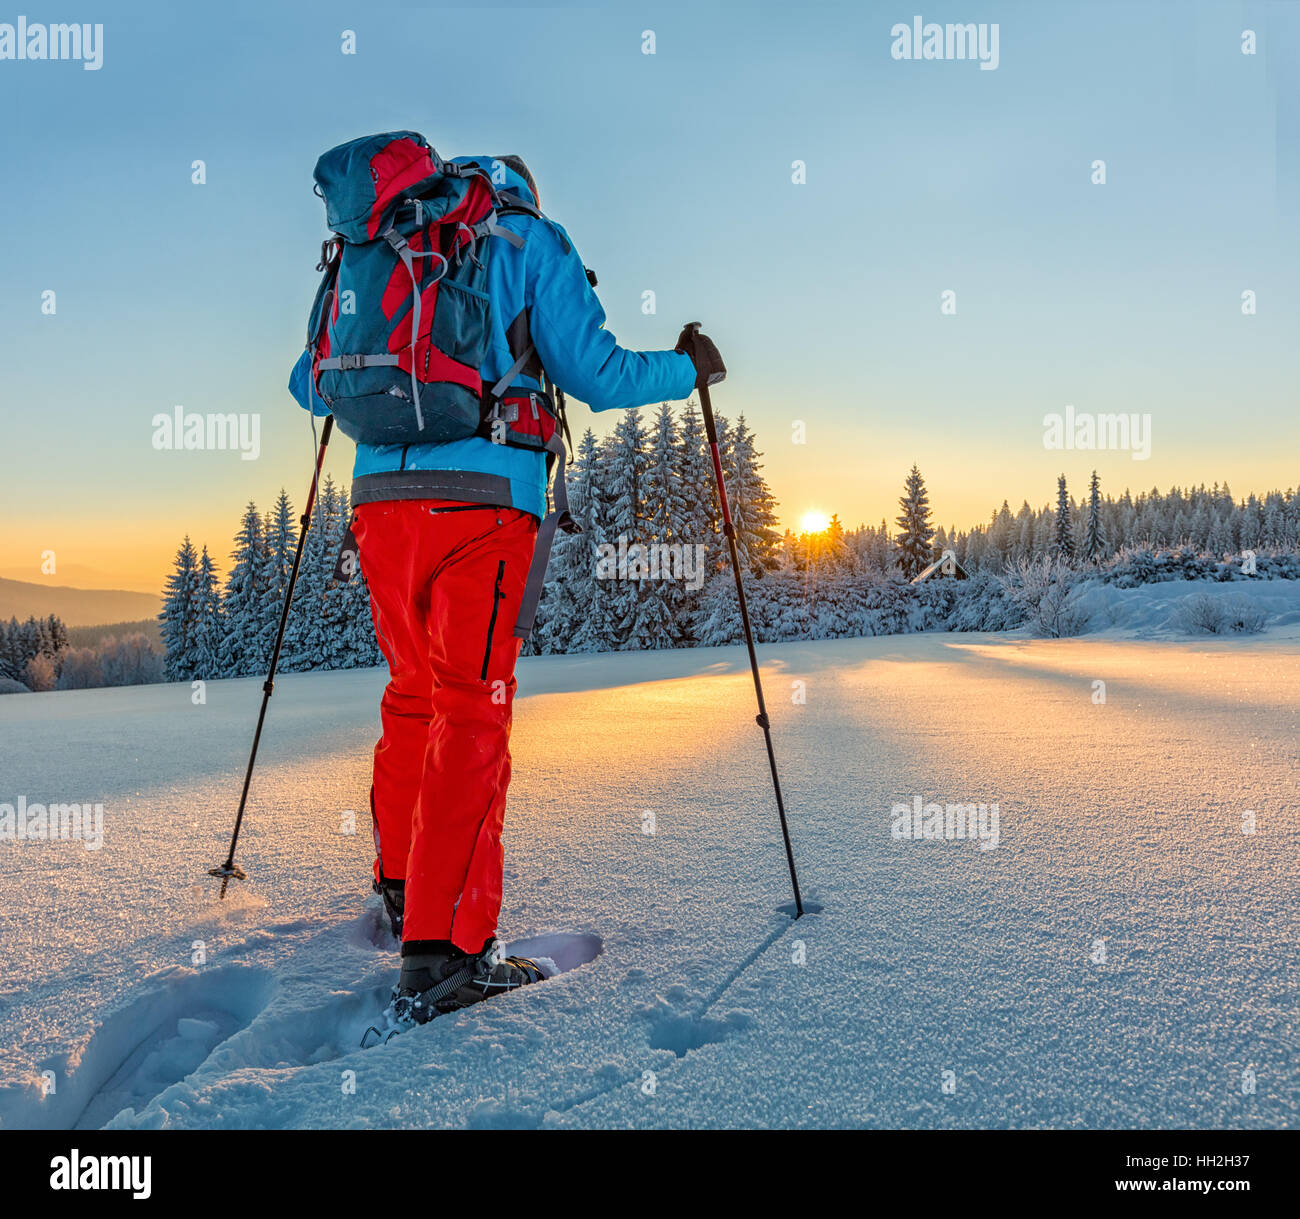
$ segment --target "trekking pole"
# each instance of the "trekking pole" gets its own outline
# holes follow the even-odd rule
[[[282,645],[315,500],[317,487],[334,421],[331,414],[325,418],[305,510],[300,521],[300,531],[288,585],[282,607],[267,678],[264,683],[262,699],[227,858],[223,864],[210,870],[208,874],[222,879],[220,899],[224,899],[230,878],[245,880],[247,875],[233,862],[268,704],[272,694]]]
[[[707,384],[700,384],[699,390],[707,437],[710,448],[715,480],[723,521],[723,530],[728,542],[749,658],[759,709],[756,721],[763,731],[794,896],[795,918],[801,917],[804,912],[782,795],[751,625],[743,583],[734,525],[732,521],[719,452],[716,425]],[[687,323],[687,330],[698,333],[701,323]]]

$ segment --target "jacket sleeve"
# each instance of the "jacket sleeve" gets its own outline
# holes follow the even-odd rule
[[[288,384],[289,392],[303,409],[311,409],[316,416],[324,417],[331,413],[329,408],[320,398],[316,392],[311,374],[311,351],[304,350],[292,369]]]
[[[564,391],[597,411],[685,399],[693,390],[697,375],[689,356],[673,351],[636,352],[622,347],[604,326],[607,317],[588,281],[581,258],[560,226],[548,221],[533,226],[525,248],[530,335],[548,375]]]

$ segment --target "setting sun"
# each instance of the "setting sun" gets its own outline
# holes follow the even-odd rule
[[[830,523],[829,518],[823,513],[814,510],[805,513],[801,519],[800,526],[801,532],[810,534],[821,533],[828,528]]]

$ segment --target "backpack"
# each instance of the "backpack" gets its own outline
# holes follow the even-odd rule
[[[487,285],[493,237],[521,248],[525,239],[498,224],[499,217],[515,211],[540,216],[539,210],[522,197],[496,187],[487,168],[444,161],[419,133],[406,131],[367,136],[324,152],[315,166],[315,192],[323,199],[333,236],[324,242],[317,269],[324,272],[310,315],[307,340],[316,390],[345,434],[360,444],[442,443],[478,435],[498,443],[547,451],[551,461],[557,456],[556,420],[561,411],[549,393],[511,387],[512,380],[527,367],[539,365],[530,343],[500,381],[485,387],[479,372],[488,349],[491,306]]]
[[[580,532],[569,511],[564,477],[566,452],[560,433],[568,434],[562,393],[512,385],[525,368],[545,376],[530,339],[509,334],[514,363],[494,385],[484,386],[480,371],[488,348],[491,312],[487,271],[494,237],[522,248],[524,238],[498,224],[499,216],[521,212],[541,218],[541,212],[523,197],[496,187],[488,170],[478,164],[445,162],[419,133],[405,131],[362,137],[329,150],[316,162],[314,188],[325,204],[332,236],[323,243],[317,269],[324,273],[309,318],[307,339],[316,391],[345,435],[365,445],[439,443],[479,436],[500,444],[543,451],[554,474],[553,508],[541,523],[514,634],[525,639],[531,633],[555,531]]]

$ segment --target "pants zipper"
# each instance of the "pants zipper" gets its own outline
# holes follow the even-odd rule
[[[497,574],[493,592],[493,604],[488,626],[487,635],[480,679],[486,682],[491,655],[495,626],[497,621],[500,604],[505,595],[501,587],[505,573],[506,565],[505,560],[499,560]]]

